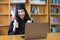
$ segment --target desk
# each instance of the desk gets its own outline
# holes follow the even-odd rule
[[[48,33],[47,38],[45,39],[30,39],[33,40],[60,40],[60,33]],[[24,40],[24,39],[20,37],[25,35],[11,35],[13,36],[9,35],[10,36],[6,35],[7,36],[3,35],[5,36],[0,36],[0,40]]]

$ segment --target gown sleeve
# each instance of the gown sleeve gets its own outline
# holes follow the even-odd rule
[[[13,21],[12,21],[9,27],[8,31],[8,35],[14,35],[15,34],[13,30]]]

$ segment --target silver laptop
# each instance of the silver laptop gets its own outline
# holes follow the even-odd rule
[[[47,36],[48,23],[26,23],[25,26],[25,38],[33,39],[37,39],[46,38]]]

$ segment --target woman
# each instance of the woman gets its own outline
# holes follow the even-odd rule
[[[31,20],[25,8],[25,5],[21,3],[19,4],[20,3],[16,4],[16,15],[15,13],[16,18],[16,22],[12,21],[9,27],[8,35],[13,35],[20,34],[24,34],[25,32],[25,23],[29,22]]]

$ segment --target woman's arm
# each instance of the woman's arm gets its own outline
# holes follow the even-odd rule
[[[15,34],[13,30],[13,21],[12,21],[9,27],[8,34],[9,35],[14,35]]]
[[[18,25],[17,21],[12,21],[9,27],[8,35],[14,35],[16,30],[17,27],[18,29]]]

